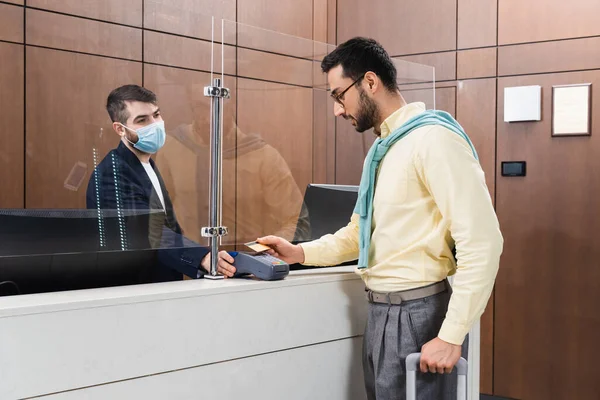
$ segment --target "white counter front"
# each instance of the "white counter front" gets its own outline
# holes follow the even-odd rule
[[[285,280],[274,282],[240,279],[186,281],[8,297],[0,298],[0,400],[34,398],[58,400],[101,399],[187,400],[195,399],[226,400],[230,399],[291,400],[365,400],[361,359],[362,336],[366,320],[366,303],[363,283],[350,266],[292,272]],[[470,332],[469,399],[479,399],[479,325]]]
[[[235,279],[217,281],[199,280],[19,296],[0,298],[0,399],[42,398],[47,399],[299,399],[364,399],[361,359],[361,347],[366,315],[363,284],[350,266],[315,270],[294,271],[284,281],[270,282]]]

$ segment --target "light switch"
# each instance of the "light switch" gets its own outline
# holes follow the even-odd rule
[[[504,122],[510,122],[535,121],[541,121],[541,86],[537,85],[531,86],[509,87],[504,88]]]
[[[508,162],[501,162],[501,176],[526,176],[526,161],[510,161]]]

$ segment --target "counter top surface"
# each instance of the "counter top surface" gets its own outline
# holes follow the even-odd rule
[[[345,266],[292,271],[284,280],[276,281],[262,281],[248,278],[212,280],[208,279],[188,280],[183,281],[89,289],[4,297],[0,297],[0,318],[94,307],[100,307],[181,298],[216,295],[228,293],[261,290],[268,290],[294,286],[319,284],[327,282],[360,279],[354,272],[356,266]]]

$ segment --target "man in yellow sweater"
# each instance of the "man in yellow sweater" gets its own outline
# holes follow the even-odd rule
[[[357,206],[349,224],[337,232],[312,242],[296,246],[281,238],[270,236],[258,240],[272,247],[271,253],[289,263],[302,263],[306,265],[333,265],[359,258],[357,272],[365,282],[369,304],[368,320],[364,338],[363,365],[368,398],[382,400],[403,399],[405,391],[405,359],[409,353],[422,352],[417,392],[420,399],[447,399],[456,397],[456,377],[448,375],[460,358],[467,333],[483,312],[493,287],[503,246],[503,240],[483,173],[471,142],[458,123],[446,113],[426,111],[423,103],[407,104],[397,88],[396,70],[386,51],[373,39],[355,38],[340,45],[324,59],[321,66],[327,77],[335,103],[334,114],[351,122],[359,133],[372,128],[378,137],[365,162]],[[447,282],[448,275],[454,275],[452,289]],[[220,263],[225,264],[228,259],[226,254]]]

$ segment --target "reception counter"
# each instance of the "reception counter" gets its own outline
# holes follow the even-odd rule
[[[361,362],[362,335],[366,321],[366,305],[363,282],[353,272],[353,266],[292,272],[284,281],[268,282],[246,279],[198,280],[41,294],[0,298],[0,399],[40,398],[45,399],[232,399],[326,399],[361,400],[365,398]],[[470,374],[470,399],[477,391],[478,374]],[[469,358],[479,357],[476,351]]]

